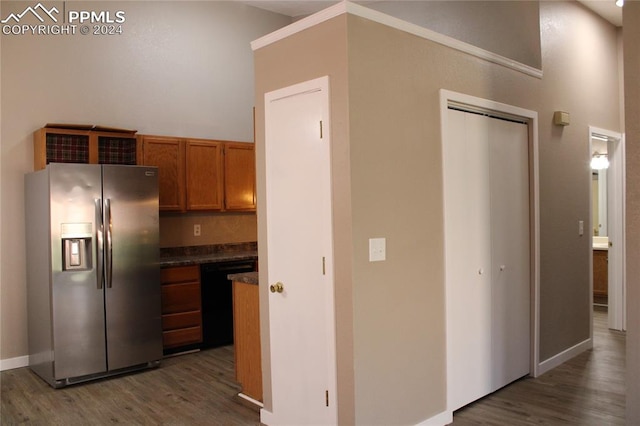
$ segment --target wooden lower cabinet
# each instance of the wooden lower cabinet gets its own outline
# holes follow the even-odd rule
[[[200,277],[200,269],[198,265],[171,267],[161,269],[162,297],[162,313],[163,345],[164,349],[172,349],[184,346],[197,344],[202,342],[201,288]]]
[[[594,303],[599,304],[607,304],[608,298],[608,250],[593,250],[593,289]]]
[[[235,350],[236,380],[242,385],[242,394],[262,402],[262,381],[261,358],[259,301],[258,285],[234,281],[233,286],[234,343]]]

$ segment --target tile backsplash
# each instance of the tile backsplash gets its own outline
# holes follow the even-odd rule
[[[211,213],[161,214],[159,223],[160,229],[160,248],[234,243],[253,242],[257,241],[257,218],[255,213],[230,213]],[[200,236],[194,236],[194,225],[200,225]]]

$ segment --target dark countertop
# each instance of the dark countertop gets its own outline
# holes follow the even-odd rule
[[[160,267],[184,266],[232,261],[253,260],[257,260],[258,256],[257,249],[257,243],[253,242],[241,243],[195,246],[164,248],[161,249],[160,258]]]
[[[229,261],[240,260],[257,260],[258,256],[257,251],[248,251],[244,252],[217,253],[198,255],[190,255],[166,257],[160,257],[160,267],[182,266]]]
[[[230,280],[244,283],[249,284],[253,284],[258,285],[259,281],[258,275],[259,276],[258,272],[247,272],[243,273],[231,274],[226,277]]]

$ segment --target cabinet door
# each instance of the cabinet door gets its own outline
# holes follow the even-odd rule
[[[225,143],[224,177],[225,199],[225,210],[255,210],[256,206],[255,187],[255,152],[253,143]]]
[[[115,133],[95,133],[92,135],[97,140],[98,152],[98,163],[105,164],[136,165],[138,160],[137,156],[138,152],[138,144],[135,135],[126,135]]]
[[[187,210],[221,210],[223,207],[223,199],[222,150],[223,144],[219,142],[204,140],[188,139],[186,142],[187,180],[186,178],[187,192]]]
[[[600,250],[593,250],[593,289],[594,297],[608,296],[608,251]]]
[[[149,136],[143,136],[143,165],[158,166],[159,194],[159,206],[160,210],[169,211],[185,211],[185,166],[183,142],[177,138]]]
[[[90,136],[91,132],[87,130],[64,129],[52,128],[42,128],[34,132],[34,171],[44,169],[48,163],[97,163],[97,146],[94,139]]]

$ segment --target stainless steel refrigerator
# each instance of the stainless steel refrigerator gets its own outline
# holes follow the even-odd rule
[[[30,368],[55,388],[92,379],[158,365],[162,355],[161,300],[159,258],[159,223],[157,167],[73,164],[51,163],[44,170],[27,174],[25,178],[29,359]]]

